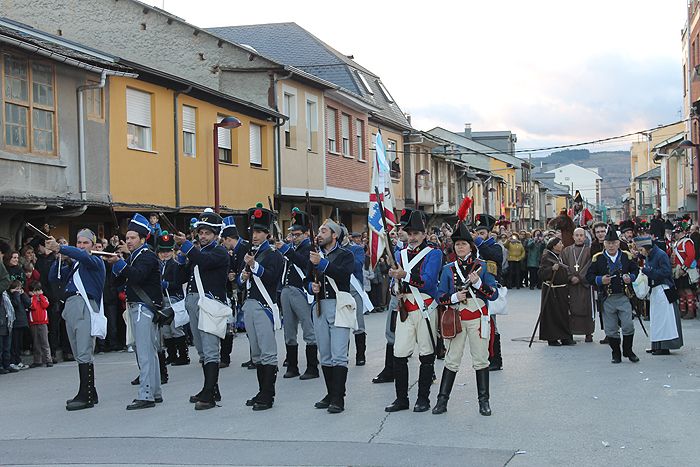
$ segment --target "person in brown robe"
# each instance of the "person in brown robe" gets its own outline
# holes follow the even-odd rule
[[[561,237],[564,247],[566,247],[573,244],[573,233],[575,225],[571,217],[569,217],[566,210],[562,209],[558,216],[552,219],[549,224],[550,228],[558,231],[561,233]]]
[[[549,346],[575,345],[571,332],[569,314],[569,303],[567,285],[569,281],[568,267],[561,262],[560,256],[564,246],[561,239],[554,237],[548,241],[547,246],[542,256],[538,273],[542,284],[541,315],[539,339],[548,341]]]
[[[585,335],[585,342],[593,342],[593,334],[595,325],[591,285],[586,282],[586,272],[591,264],[591,248],[584,245],[586,237],[584,228],[576,228],[573,234],[574,244],[563,249],[561,257],[563,263],[568,267],[569,281],[568,289],[571,330],[572,335]]]

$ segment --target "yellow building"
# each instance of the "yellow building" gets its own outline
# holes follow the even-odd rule
[[[212,94],[203,89],[186,88],[181,84],[176,87],[190,92],[176,92],[172,82],[166,79],[116,78],[109,79],[109,172],[111,197],[115,209],[119,211],[153,210],[174,211],[185,214],[188,219],[205,208],[214,206],[214,125],[224,117],[233,116],[240,120],[242,126],[232,129],[218,128],[217,140],[219,148],[219,195],[222,214],[235,212],[241,213],[258,202],[267,203],[267,197],[274,195],[274,142],[275,122],[280,114],[252,105],[248,108],[239,101],[228,101],[225,96]]]

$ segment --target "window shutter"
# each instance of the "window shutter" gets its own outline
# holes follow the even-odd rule
[[[196,133],[196,109],[192,107],[183,105],[182,112],[182,123],[183,131],[190,133]]]
[[[231,130],[224,128],[218,128],[218,144],[219,148],[228,149],[232,149],[231,136]],[[220,123],[224,118],[219,116],[217,119],[217,123]]]
[[[151,128],[151,94],[133,89],[127,88],[126,92],[127,100],[127,122],[133,124],[144,127]]]
[[[250,164],[262,165],[262,157],[261,126],[254,124],[250,124]]]
[[[327,114],[327,136],[329,140],[336,140],[336,110],[329,108]]]
[[[350,117],[347,115],[343,115],[342,118],[342,135],[343,139],[349,139],[350,137]]]

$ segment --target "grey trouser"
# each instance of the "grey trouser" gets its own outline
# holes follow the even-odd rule
[[[91,324],[90,311],[82,297],[77,295],[72,295],[66,300],[62,316],[65,321],[67,334],[74,357],[78,363],[92,363],[95,342],[95,338],[91,336]],[[89,301],[93,309],[98,310],[97,304],[92,300]]]
[[[48,324],[38,324],[36,325],[30,325],[30,330],[33,341],[33,362],[38,364],[47,363],[51,363],[52,361],[50,350],[48,335]]]
[[[624,294],[614,294],[607,297],[603,303],[603,320],[604,330],[607,337],[619,338],[619,331],[621,325],[623,335],[633,335],[635,330],[631,304],[628,297]]]
[[[285,286],[281,292],[281,302],[283,313],[284,336],[286,345],[297,345],[297,339],[298,325],[301,325],[304,340],[307,345],[316,345],[316,340],[311,312],[311,305],[308,303],[306,294],[303,290],[290,286]]]
[[[163,339],[177,338],[186,335],[182,327],[175,327],[174,321],[169,325],[165,326],[161,326],[161,331]],[[171,302],[176,302],[180,300],[180,298],[171,296],[171,298],[165,297],[163,299],[163,307],[167,307],[170,306]]]
[[[137,361],[140,369],[139,380],[140,381],[138,395],[137,399],[144,400],[153,401],[156,396],[161,396],[160,379],[160,368],[157,354],[159,345],[159,335],[156,324],[152,322],[153,316],[153,312],[144,305],[137,303],[129,303],[128,308],[135,345]]]
[[[199,361],[204,364],[213,362],[220,363],[220,338],[216,335],[201,331],[198,327],[199,311],[198,301],[200,295],[196,293],[191,293],[186,296],[185,306],[190,318],[190,326],[194,343],[199,355]]]
[[[277,345],[274,333],[274,328],[272,316],[272,312],[260,304],[257,300],[248,298],[244,303],[242,307],[244,311],[245,321],[245,325],[250,345],[251,359],[255,364],[270,365],[277,366],[278,362],[277,357]]]
[[[322,299],[320,303],[321,316],[314,316],[314,324],[320,357],[320,362],[322,366],[342,366],[347,367],[348,363],[348,356],[350,329],[335,326],[335,319],[336,299]]]
[[[388,344],[393,345],[395,342],[395,333],[391,329],[392,315],[396,309],[398,305],[398,299],[395,295],[391,295],[391,297],[387,311],[386,325],[385,330],[385,335]]]
[[[350,292],[356,303],[356,313],[358,328],[357,330],[353,331],[353,334],[365,334],[364,309],[364,303],[359,293],[351,286],[350,288]]]

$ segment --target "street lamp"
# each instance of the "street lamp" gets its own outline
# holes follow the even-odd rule
[[[237,128],[242,125],[241,121],[235,117],[231,116],[228,116],[223,118],[220,122],[214,124],[213,132],[214,154],[214,209],[218,214],[220,210],[219,175],[219,157],[218,134],[218,128],[231,129]]]
[[[426,176],[430,175],[430,172],[424,169],[422,169],[417,173],[416,173],[414,178],[415,182],[415,209],[418,210],[419,208],[418,184],[418,180],[419,176]]]

